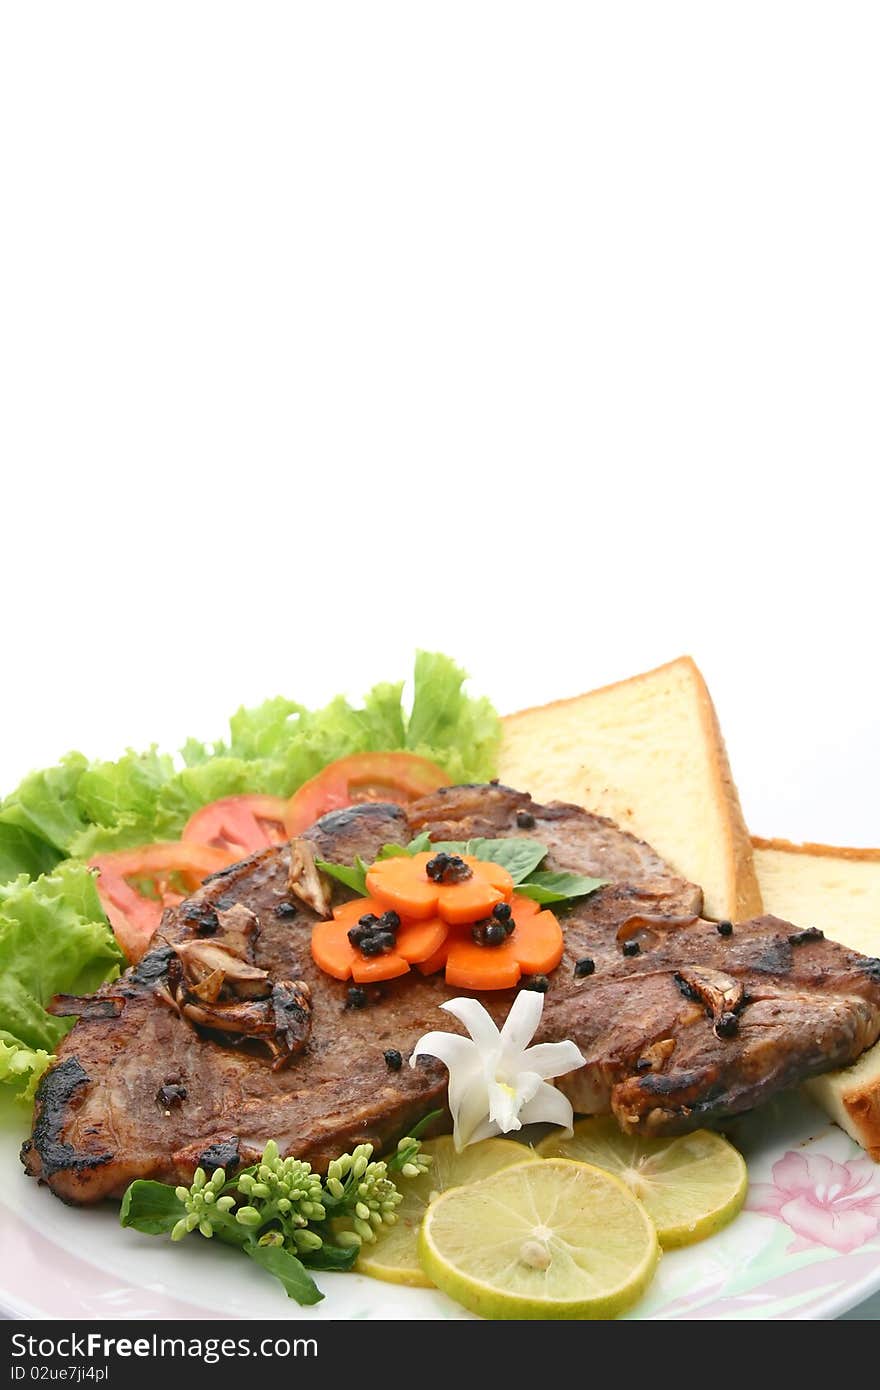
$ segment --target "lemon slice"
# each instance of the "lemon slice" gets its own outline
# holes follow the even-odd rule
[[[576,1124],[571,1139],[550,1134],[536,1148],[544,1158],[561,1157],[595,1165],[619,1177],[644,1204],[656,1227],[663,1248],[672,1248],[690,1244],[716,1233],[739,1213],[746,1197],[748,1181],[745,1162],[737,1150],[722,1137],[705,1129],[670,1139],[646,1139],[623,1134],[612,1117],[586,1118]]]
[[[446,1192],[430,1203],[419,1236],[419,1254],[424,1270],[435,1285],[474,1313],[494,1319],[590,1319],[614,1317],[637,1301],[653,1277],[659,1252],[655,1229],[642,1206],[619,1180],[598,1168],[561,1159],[521,1163],[480,1182]]]
[[[532,1151],[523,1145],[501,1138],[487,1139],[467,1147],[462,1153],[456,1153],[451,1135],[424,1142],[422,1152],[432,1156],[430,1170],[418,1178],[400,1181],[399,1186],[405,1197],[397,1209],[398,1223],[380,1230],[376,1244],[363,1247],[356,1265],[357,1271],[389,1282],[430,1288],[431,1282],[422,1269],[418,1259],[417,1244],[419,1230],[430,1200],[439,1193],[480,1180],[514,1164],[533,1160]]]

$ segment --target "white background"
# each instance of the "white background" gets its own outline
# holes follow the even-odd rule
[[[877,634],[880,12],[874,3],[468,3],[86,3],[43,3],[0,10],[0,447],[2,451],[2,703],[0,787],[75,745],[96,754],[219,731],[231,708],[281,690],[311,703],[405,672],[416,644],[450,650],[504,710],[579,691],[691,650],[716,696],[748,818],[761,833],[878,845]]]
[[[88,4],[5,5],[0,23],[2,512],[2,786],[75,745],[96,754],[219,732],[233,707],[281,691],[311,702],[405,673],[417,644],[453,652],[503,710],[576,692],[692,651],[719,705],[747,815],[760,833],[878,844],[877,652],[880,12],[873,3],[482,3]]]

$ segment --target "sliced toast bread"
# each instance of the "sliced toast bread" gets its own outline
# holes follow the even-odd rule
[[[505,717],[499,769],[502,781],[531,792],[538,800],[558,799],[573,802],[608,817],[648,842],[680,873],[703,888],[707,917],[741,919],[760,913],[762,906],[749,839],[714,707],[700,672],[691,657],[682,657],[657,669],[589,693]]]
[[[753,839],[756,869],[766,910],[800,925],[820,927],[828,936],[868,956],[880,956],[880,849],[859,850],[812,844],[796,845],[786,840]],[[880,1044],[876,1044],[848,1068],[813,1079],[805,1087],[814,1100],[876,1160],[880,1163]]]

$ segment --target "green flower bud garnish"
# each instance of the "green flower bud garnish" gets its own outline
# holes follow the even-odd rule
[[[394,1177],[411,1178],[427,1171],[430,1160],[421,1153],[419,1138],[407,1136],[388,1161],[373,1159],[373,1145],[363,1144],[331,1161],[325,1180],[308,1163],[291,1157],[282,1158],[276,1142],[268,1141],[260,1161],[227,1180],[224,1169],[216,1169],[210,1177],[198,1167],[188,1188],[140,1180],[131,1184],[123,1199],[120,1222],[149,1234],[168,1234],[175,1243],[197,1230],[204,1237],[236,1246],[279,1278],[289,1296],[304,1304],[317,1302],[322,1296],[307,1269],[310,1263],[333,1269],[351,1268],[362,1245],[375,1243],[382,1228],[397,1222],[396,1208],[403,1199]]]

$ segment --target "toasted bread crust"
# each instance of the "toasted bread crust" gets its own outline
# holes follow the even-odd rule
[[[880,1044],[875,1044],[853,1067],[834,1072],[806,1083],[806,1091],[826,1112],[832,1120],[841,1125],[875,1162],[880,1163]],[[866,1068],[866,1062],[870,1062],[870,1069]],[[859,1076],[859,1071],[867,1074]]]
[[[753,849],[772,850],[814,857],[842,859],[857,862],[880,862],[880,849],[870,848],[837,847],[811,842],[796,843],[782,838],[768,839],[752,835],[751,842]]]
[[[513,713],[504,717],[503,724],[511,728],[538,711],[545,712],[566,708],[594,695],[598,696],[653,680],[664,673],[685,667],[693,681],[698,697],[698,709],[717,800],[726,810],[723,818],[724,854],[727,868],[728,900],[735,904],[735,918],[744,919],[761,914],[763,906],[752,854],[752,843],[744,818],[716,711],[704,679],[694,659],[689,655],[684,655],[649,671],[602,687],[593,691]]]
[[[728,860],[732,875],[731,883],[737,907],[736,918],[747,918],[761,912],[763,907],[759,885],[753,861],[751,840],[745,821],[716,711],[704,679],[693,659],[688,656],[680,659],[689,663],[701,694],[700,707],[708,746],[712,749],[712,766],[718,780],[719,794],[726,804],[728,812],[726,826],[728,845]]]
[[[843,1103],[850,1118],[851,1125],[858,1136],[858,1140],[875,1162],[880,1163],[880,1077],[877,1081],[867,1083],[859,1089],[848,1092],[843,1096]]]
[[[686,665],[698,678],[705,690],[705,684],[693,658],[688,655],[683,655],[648,671],[607,684],[577,695],[567,697],[538,706],[534,706],[503,716],[503,723],[508,724],[538,712],[560,709],[576,704],[588,697],[604,695],[613,691],[644,682],[681,665]]]

